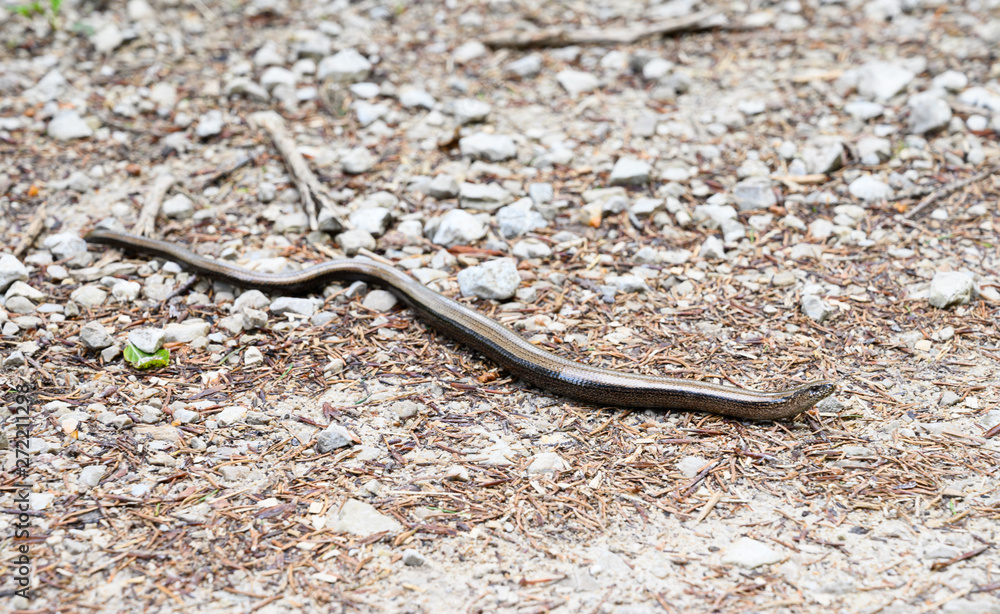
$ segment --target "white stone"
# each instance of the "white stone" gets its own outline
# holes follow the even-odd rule
[[[484,132],[478,132],[459,140],[459,147],[462,155],[478,159],[484,159],[495,162],[514,158],[517,153],[516,145],[510,136],[504,135],[489,134]]]
[[[858,72],[857,90],[860,95],[866,98],[881,101],[886,101],[905,89],[915,76],[913,72],[898,64],[882,61],[873,61],[861,66]]]
[[[86,138],[93,135],[93,131],[89,125],[83,120],[75,110],[66,110],[58,113],[49,123],[47,127],[47,132],[48,136],[56,140],[65,141],[80,138]]]
[[[556,76],[557,81],[567,92],[571,96],[575,97],[581,94],[592,91],[598,88],[600,82],[597,77],[589,73],[568,69],[559,72]]]
[[[933,307],[944,308],[966,304],[971,300],[974,285],[972,277],[965,273],[951,271],[953,272],[940,272],[936,273],[930,284],[929,297],[929,302]]]
[[[528,475],[534,475],[546,473],[554,473],[568,470],[570,465],[556,453],[554,452],[538,453],[533,457],[527,469]]]
[[[482,238],[486,235],[486,227],[481,220],[465,211],[461,210],[451,210],[442,217],[434,236],[433,243],[447,247],[455,245],[467,245]]]
[[[635,185],[644,185],[650,181],[651,165],[647,162],[633,158],[623,157],[617,161],[612,169],[609,180],[610,185],[614,186]]]
[[[489,261],[483,264],[467,268],[458,273],[457,280],[463,296],[476,296],[480,298],[505,300],[511,298],[515,293],[521,281],[514,260],[506,258]]]
[[[862,200],[876,200],[889,197],[892,193],[892,187],[870,175],[863,175],[852,181],[848,188],[851,195]]]
[[[382,514],[370,504],[354,499],[348,499],[340,509],[331,510],[326,517],[326,528],[336,532],[348,533],[356,536],[365,537],[374,534],[384,532],[394,535],[402,531],[403,527],[400,523],[391,517]]]
[[[722,558],[723,564],[735,565],[750,569],[780,562],[785,558],[779,553],[772,550],[762,542],[747,537],[743,537],[728,548]]]
[[[329,79],[335,82],[357,82],[365,80],[371,72],[372,66],[370,61],[352,48],[342,50],[333,56],[324,58],[320,63],[317,70],[317,77],[320,82]]]

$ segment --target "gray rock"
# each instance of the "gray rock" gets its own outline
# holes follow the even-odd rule
[[[932,81],[932,86],[955,93],[965,90],[968,84],[968,77],[963,73],[953,70],[948,70],[935,77]]]
[[[188,197],[182,194],[178,194],[162,202],[161,210],[164,216],[171,219],[186,219],[192,217],[194,210],[194,204]]]
[[[195,129],[195,133],[199,138],[204,139],[220,134],[224,124],[224,120],[222,112],[216,108],[208,111],[201,116]]]
[[[337,242],[348,256],[352,256],[358,253],[361,249],[374,250],[376,246],[376,242],[374,238],[370,233],[363,230],[356,229],[349,230],[339,234],[336,238]]]
[[[40,102],[48,102],[59,98],[63,93],[69,84],[65,78],[58,70],[54,68],[47,73],[31,88],[23,93],[28,98]]]
[[[231,312],[235,313],[243,310],[247,308],[258,309],[266,309],[270,303],[270,299],[259,290],[253,289],[244,292],[237,297],[232,305]]]
[[[264,328],[268,321],[268,316],[264,311],[251,308],[242,309],[242,330],[254,330]],[[235,335],[239,331],[232,333]]]
[[[964,91],[957,97],[958,103],[987,109],[994,113],[1000,113],[1000,94],[979,86],[975,86]]]
[[[0,254],[0,292],[4,291],[12,284],[16,281],[25,281],[29,278],[27,269],[19,259],[9,254]]]
[[[547,473],[554,473],[569,470],[569,465],[556,452],[546,452],[537,454],[533,456],[527,470],[527,475],[535,475]]]
[[[270,95],[266,89],[248,77],[235,77],[227,82],[223,89],[224,94],[228,96],[232,95],[243,96],[260,101],[266,101],[270,99]]]
[[[908,120],[908,131],[912,134],[923,134],[944,128],[948,125],[952,117],[952,110],[947,102],[933,92],[913,95],[909,100],[910,114]]]
[[[261,75],[260,82],[261,86],[270,92],[279,85],[283,85],[292,88],[296,86],[298,79],[297,75],[290,70],[279,66],[271,66]]]
[[[648,217],[659,211],[663,210],[665,203],[664,199],[643,197],[636,200],[629,208],[629,213],[641,219]]]
[[[351,224],[357,229],[367,232],[376,237],[381,236],[387,229],[392,220],[392,212],[388,209],[384,207],[365,207],[357,210],[351,213],[349,217]]]
[[[125,39],[123,34],[119,27],[113,22],[109,21],[95,31],[91,38],[91,42],[94,46],[95,50],[100,54],[107,54],[119,47],[123,43]]]
[[[785,287],[793,285],[796,283],[796,278],[794,272],[790,271],[782,271],[774,275],[771,280],[771,285],[775,287]]]
[[[647,162],[631,158],[622,157],[618,160],[612,169],[609,180],[610,185],[614,186],[637,185],[642,185],[647,184],[650,180],[651,165]]]
[[[364,307],[380,312],[388,312],[397,304],[398,300],[396,296],[390,292],[382,290],[372,290],[365,298],[362,303]]]
[[[643,79],[652,81],[659,80],[668,75],[675,66],[675,63],[662,58],[656,57],[648,60],[642,67],[641,72]]]
[[[718,237],[713,235],[706,238],[699,250],[699,256],[707,260],[720,260],[725,258],[725,251],[723,241]]]
[[[757,99],[751,100],[743,100],[737,103],[737,110],[749,117],[763,114],[767,109],[766,103],[763,100]]]
[[[246,416],[249,410],[243,406],[235,405],[223,409],[222,411],[214,415],[214,419],[218,422],[218,424],[227,426],[241,422]]]
[[[165,332],[161,329],[149,327],[144,327],[130,330],[128,336],[128,342],[140,350],[148,354],[153,354],[162,348],[165,337]]]
[[[929,302],[932,306],[939,308],[946,308],[969,303],[971,299],[974,285],[972,277],[965,273],[952,271],[952,272],[937,272],[930,283]]]
[[[309,220],[307,214],[303,211],[294,211],[294,212],[283,214],[275,221],[274,227],[274,231],[278,233],[292,233],[296,234],[301,233],[307,230],[309,226]]]
[[[61,141],[66,141],[81,138],[87,138],[93,135],[93,130],[79,115],[75,110],[60,111],[49,123],[47,127],[47,133],[49,137]]]
[[[851,182],[848,189],[850,194],[856,198],[863,200],[877,200],[887,198],[892,195],[892,187],[870,175],[863,175]]]
[[[184,408],[179,408],[174,410],[172,416],[174,420],[184,424],[194,423],[200,419],[200,413]]]
[[[707,204],[696,206],[693,216],[694,221],[709,229],[713,229],[720,228],[725,221],[730,219],[735,220],[737,216],[736,210],[730,205]]]
[[[36,301],[43,301],[48,297],[43,293],[30,286],[22,281],[14,281],[6,291],[5,296],[9,299],[16,296],[27,298]]]
[[[708,464],[708,460],[699,456],[687,456],[680,459],[677,463],[677,468],[684,477],[688,479],[694,478]]]
[[[575,97],[581,94],[592,91],[598,88],[600,83],[597,77],[589,73],[569,69],[565,69],[556,74],[556,78],[558,82],[566,91],[570,96]]]
[[[508,73],[521,78],[528,78],[533,77],[540,73],[542,68],[542,60],[540,56],[536,54],[531,54],[511,62],[505,65],[504,70]]]
[[[5,300],[6,301],[4,306],[8,312],[19,314],[26,314],[34,312],[37,306],[29,299],[23,296],[13,296]]]
[[[359,100],[352,105],[355,111],[359,123],[362,127],[366,127],[372,124],[376,121],[388,115],[389,111],[389,107],[385,104],[373,104],[365,101]]]
[[[435,244],[447,247],[455,245],[467,245],[485,237],[487,230],[485,224],[478,218],[462,210],[451,210],[442,217],[432,240]]]
[[[943,393],[939,401],[939,405],[943,407],[950,407],[955,405],[959,403],[962,399],[962,397],[950,390]]]
[[[277,194],[277,188],[274,183],[266,182],[260,182],[257,187],[257,198],[260,203],[269,203],[274,200]]]
[[[202,320],[193,319],[189,319],[179,323],[169,323],[164,327],[165,339],[165,343],[172,343],[176,342],[187,343],[192,341],[197,338],[207,336],[210,330],[210,324]]]
[[[446,110],[452,114],[459,125],[482,122],[487,119],[492,109],[491,105],[483,101],[472,98],[462,98],[455,101],[446,106]]]
[[[844,146],[838,141],[827,142],[825,141],[817,141],[803,148],[802,157],[809,173],[813,173],[824,174],[834,172],[842,166],[843,162]]]
[[[247,367],[254,367],[264,363],[264,356],[259,348],[251,346],[245,352],[243,358],[243,364]]]
[[[506,258],[489,261],[481,265],[466,268],[458,273],[457,280],[463,296],[476,296],[480,298],[504,300],[513,297],[521,281],[514,260]]]
[[[51,252],[56,259],[61,260],[69,259],[79,254],[87,253],[87,243],[80,237],[76,234],[71,232],[66,232],[47,236],[43,243],[43,247]]]
[[[103,465],[91,465],[82,469],[77,481],[80,486],[86,489],[90,489],[99,485],[101,479],[106,471],[106,467]]]
[[[784,160],[791,160],[797,156],[798,149],[797,145],[791,141],[783,141],[779,146],[777,151],[779,156]]]
[[[331,424],[317,436],[316,451],[321,454],[325,454],[342,447],[350,446],[353,442],[350,432],[342,426],[335,424]]]
[[[483,159],[495,162],[514,158],[517,153],[516,145],[510,136],[478,132],[459,140],[459,147],[462,155],[477,159]]]
[[[2,363],[3,368],[8,369],[18,368],[25,365],[27,361],[24,353],[18,349],[9,353],[4,359]]]
[[[867,101],[855,101],[845,104],[844,109],[848,114],[857,119],[864,121],[878,117],[884,113],[885,109],[883,105],[875,102]]]
[[[733,190],[733,195],[741,211],[746,210],[767,209],[777,204],[777,198],[771,185],[771,180],[766,177],[750,177],[736,184]]]
[[[723,234],[723,243],[735,243],[746,237],[746,230],[742,223],[739,222],[735,219],[727,219],[722,222],[720,229]]]
[[[813,294],[805,294],[801,299],[800,306],[803,314],[818,323],[822,323],[830,318],[835,312],[834,308],[829,305],[817,296]]]
[[[476,184],[465,182],[461,184],[459,192],[459,203],[462,208],[484,211],[492,211],[513,202],[513,196],[506,190],[498,184]]]
[[[479,41],[474,40],[464,43],[452,52],[452,59],[458,64],[465,64],[477,59],[486,56],[488,51],[485,45]]]
[[[317,69],[317,79],[322,82],[328,79],[334,82],[346,82],[350,83],[364,81],[369,75],[373,66],[370,61],[352,48],[347,48],[334,55],[321,60]]]
[[[966,121],[966,125],[969,130],[975,132],[981,132],[987,129],[989,125],[989,120],[984,116],[976,114],[969,116]]]
[[[862,97],[879,101],[886,101],[905,89],[915,76],[913,72],[901,65],[883,61],[874,61],[865,64],[858,69],[857,79],[857,90]]]
[[[164,109],[173,109],[177,104],[177,88],[171,83],[164,81],[158,83],[154,83],[149,89],[149,100],[159,108]]]
[[[370,504],[354,499],[348,499],[340,509],[333,510],[326,516],[326,528],[336,532],[342,532],[363,537],[378,533],[385,532],[395,535],[403,530],[403,526],[393,518],[382,514]]]
[[[290,313],[309,317],[315,313],[316,307],[314,302],[306,298],[290,297],[286,297],[282,296],[275,299],[270,305],[270,310],[272,314],[279,315]]]
[[[401,91],[399,97],[400,104],[405,108],[419,108],[432,109],[436,103],[435,99],[424,89],[412,87],[408,87]]]
[[[410,244],[414,244],[419,243],[423,236],[423,224],[418,220],[412,219],[414,220],[404,220],[397,226],[396,230],[408,240]]]
[[[377,157],[364,147],[356,147],[343,157],[341,161],[341,166],[345,173],[352,175],[358,175],[369,171],[378,161]]]
[[[440,200],[454,198],[459,195],[459,186],[455,178],[447,174],[439,174],[429,183],[429,195],[433,198]]]
[[[547,224],[545,219],[539,212],[532,210],[533,202],[531,198],[524,198],[498,210],[496,214],[496,218],[501,236],[511,238],[523,235],[537,229],[544,228]]]
[[[419,552],[413,549],[405,549],[402,555],[402,560],[405,566],[423,566],[426,562],[425,556]]]
[[[299,40],[295,46],[294,49],[298,57],[303,58],[307,58],[312,61],[321,59],[329,55],[332,50],[333,43],[330,37],[325,34],[307,30],[296,33]]]
[[[91,285],[82,286],[73,291],[70,296],[71,300],[78,304],[86,307],[93,308],[102,305],[105,301],[107,297],[107,292],[95,285]]]
[[[95,181],[87,175],[81,171],[74,171],[61,185],[80,193],[86,193],[95,187]]]
[[[512,247],[512,254],[517,258],[521,260],[537,258],[545,258],[552,255],[552,249],[545,243],[537,239],[526,239],[516,242]]]
[[[642,278],[635,275],[628,274],[624,275],[618,275],[610,274],[605,279],[605,283],[614,287],[617,292],[624,294],[640,292],[645,292],[650,289]]]
[[[858,154],[864,164],[872,165],[876,165],[888,160],[891,155],[892,149],[892,144],[888,139],[876,137],[866,137],[858,141],[857,146]]]
[[[253,63],[258,67],[276,66],[284,64],[285,60],[283,54],[279,53],[272,41],[266,41],[253,56]]]
[[[243,332],[243,325],[246,321],[243,316],[243,314],[237,314],[227,316],[217,321],[219,327],[233,337]]]
[[[785,558],[779,553],[772,550],[762,542],[746,537],[742,537],[728,548],[722,558],[723,564],[735,565],[749,569],[780,562]]]

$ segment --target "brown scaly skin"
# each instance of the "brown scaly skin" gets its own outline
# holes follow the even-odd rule
[[[483,354],[515,375],[537,386],[571,398],[605,406],[701,411],[750,420],[770,420],[790,418],[808,409],[837,389],[832,381],[815,381],[793,389],[774,392],[759,392],[697,381],[626,373],[590,366],[563,358],[540,349],[510,330],[485,316],[431,290],[390,266],[364,259],[329,261],[295,273],[281,275],[257,273],[197,255],[182,247],[165,242],[99,228],[88,234],[86,240],[173,261],[197,273],[244,287],[281,292],[295,292],[337,281],[360,280],[387,287],[437,329]]]

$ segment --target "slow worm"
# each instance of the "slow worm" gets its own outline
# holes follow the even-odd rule
[[[360,280],[387,287],[437,329],[485,355],[499,365],[527,382],[567,397],[605,406],[703,411],[742,419],[767,420],[790,418],[806,410],[835,391],[836,385],[830,381],[818,381],[782,391],[760,392],[698,381],[627,373],[596,367],[569,360],[542,350],[507,328],[479,313],[433,291],[392,267],[367,259],[333,260],[290,274],[262,274],[200,256],[178,245],[115,231],[97,229],[86,235],[85,240],[173,261],[197,273],[244,287],[277,292],[296,292],[334,282]]]

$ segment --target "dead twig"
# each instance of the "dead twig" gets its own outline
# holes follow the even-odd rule
[[[249,118],[251,125],[266,132],[282,157],[302,198],[309,221],[310,229],[314,231],[318,230],[318,217],[317,200],[322,207],[334,211],[338,210],[325,193],[318,179],[304,158],[297,151],[294,139],[288,130],[282,117],[273,111],[265,111],[252,114]],[[348,228],[347,222],[340,215],[335,218],[341,228]]]
[[[903,219],[910,219],[914,217],[933,203],[949,195],[954,192],[1000,172],[1000,166],[993,166],[981,172],[966,178],[952,182],[946,185],[936,189],[924,188],[925,189],[897,196],[890,200],[900,200],[905,198],[914,197],[927,194],[917,206],[901,215]]]
[[[493,48],[511,48],[518,49],[552,47],[563,47],[573,45],[626,45],[650,37],[718,26],[723,18],[719,12],[707,10],[682,17],[665,20],[646,25],[614,28],[596,27],[577,29],[571,26],[555,26],[535,31],[503,31],[485,39],[483,43]]]
[[[36,211],[34,216],[17,247],[14,251],[14,256],[19,258],[30,248],[41,233],[44,227],[44,221],[47,214],[47,206],[43,203]]]
[[[940,571],[955,563],[972,558],[981,554],[991,547],[987,545],[955,556],[945,561],[938,561],[931,565],[931,571]]]
[[[151,236],[155,228],[155,221],[160,209],[161,205],[166,194],[176,181],[175,177],[169,174],[165,174],[158,177],[154,182],[148,193],[144,202],[137,221],[133,228],[133,233],[142,236]]]

